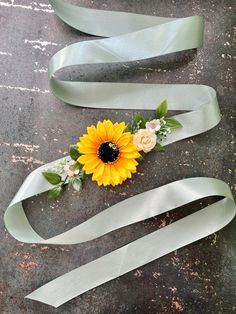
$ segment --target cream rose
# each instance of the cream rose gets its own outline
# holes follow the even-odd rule
[[[141,129],[136,133],[134,135],[133,140],[133,144],[136,146],[138,151],[143,151],[146,153],[151,151],[155,146],[157,141],[157,137],[156,134],[146,129]]]
[[[147,124],[145,125],[147,130],[148,130],[155,133],[155,132],[159,131],[161,127],[161,123],[159,119],[154,119],[145,123]]]

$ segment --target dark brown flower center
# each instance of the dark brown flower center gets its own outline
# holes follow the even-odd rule
[[[101,144],[98,150],[98,155],[101,160],[105,163],[111,163],[117,160],[120,152],[118,147],[112,142],[108,141]]]

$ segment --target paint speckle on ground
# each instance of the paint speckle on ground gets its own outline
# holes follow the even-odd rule
[[[37,263],[30,261],[28,262],[21,262],[19,265],[20,268],[25,271],[28,272],[36,268],[38,265]]]

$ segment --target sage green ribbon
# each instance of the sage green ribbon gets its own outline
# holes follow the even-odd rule
[[[134,61],[188,49],[200,47],[202,43],[203,27],[203,19],[197,16],[179,19],[154,17],[121,12],[102,11],[83,8],[70,5],[61,0],[51,0],[50,2],[59,17],[73,27],[91,34],[110,37],[105,39],[94,40],[73,44],[56,53],[51,59],[49,69],[51,90],[59,99],[74,105],[97,108],[124,109],[154,109],[163,98],[168,98],[169,110],[183,110],[189,112],[178,115],[178,120],[183,124],[183,128],[170,134],[164,145],[204,132],[215,126],[220,121],[220,115],[215,90],[207,86],[191,85],[108,83],[63,81],[55,77],[56,71],[66,66],[87,64]],[[42,171],[53,166],[54,162],[37,169],[30,173],[7,209],[4,216],[6,228],[17,240],[28,243],[55,244],[71,244],[80,243],[94,239],[117,229],[160,214],[208,196],[222,196],[223,199],[176,222],[126,245],[70,272],[48,283],[26,297],[57,307],[80,294],[128,272],[166,254],[218,231],[231,221],[235,214],[236,207],[228,185],[222,181],[211,178],[192,178],[180,180],[132,197],[113,206],[70,230],[49,239],[44,239],[33,230],[22,207],[23,200],[49,190],[52,186],[42,177]]]
[[[51,185],[44,179],[41,173],[47,165],[35,170],[29,175],[6,211],[4,218],[6,227],[13,237],[22,242],[46,244],[71,244],[80,243],[94,239],[117,229],[155,216],[208,196],[222,196],[223,199],[167,226],[143,237],[74,270],[61,276],[29,294],[27,298],[35,300],[57,307],[77,296],[89,290],[139,267],[175,250],[207,236],[221,229],[232,220],[236,212],[236,207],[229,186],[221,180],[202,177],[183,179],[137,195],[118,203],[68,231],[49,239],[44,239],[33,230],[24,212],[21,202],[27,198],[50,189]]]
[[[51,0],[50,2],[58,16],[69,25],[84,32],[95,35],[113,37],[103,39],[84,41],[67,46],[55,54],[50,61],[49,68],[50,87],[55,96],[67,103],[75,105],[96,108],[154,110],[163,99],[167,98],[169,110],[186,111],[178,116],[178,120],[184,127],[170,134],[165,145],[207,131],[220,122],[220,114],[215,90],[209,86],[184,84],[148,84],[126,83],[94,82],[64,81],[55,77],[55,73],[62,68],[75,65],[113,63],[119,63],[145,59],[202,46],[204,25],[203,17],[197,16],[177,19],[140,15],[131,13],[95,10],[74,6],[61,0]]]

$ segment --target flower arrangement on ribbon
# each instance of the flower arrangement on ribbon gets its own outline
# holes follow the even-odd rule
[[[161,143],[172,131],[183,126],[174,117],[167,117],[168,110],[166,99],[156,108],[156,119],[149,121],[142,115],[136,114],[127,126],[125,122],[117,123],[113,123],[109,120],[99,121],[96,126],[92,125],[87,128],[87,133],[81,136],[77,144],[70,146],[70,156],[71,160],[62,159],[51,169],[42,173],[46,180],[54,186],[49,192],[48,196],[49,200],[58,197],[63,191],[66,184],[71,185],[76,191],[80,191],[82,187],[82,183],[85,175],[92,175],[92,180],[97,182],[99,186],[106,186],[110,185],[115,186],[123,183],[126,179],[131,178],[133,174],[137,171],[138,162],[142,160],[146,154],[152,151],[159,152],[165,151]]]

